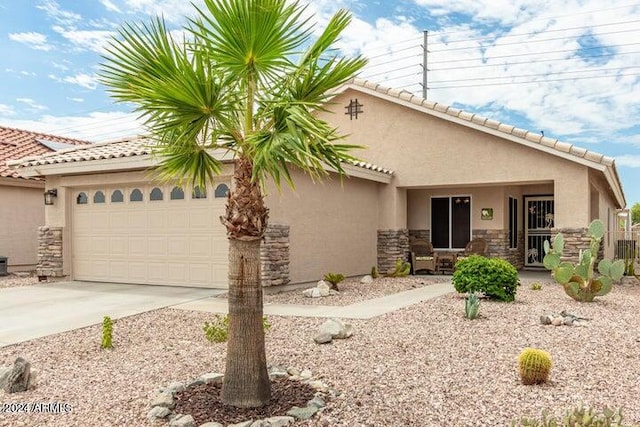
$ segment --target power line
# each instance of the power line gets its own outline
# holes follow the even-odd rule
[[[606,26],[630,24],[640,22],[640,20],[634,20],[632,21],[628,21],[612,23],[599,24],[587,26],[563,28],[546,30],[526,33],[516,34],[508,34],[500,36],[482,37],[444,42],[439,42],[431,44],[431,46],[436,45],[448,45],[454,43],[460,43],[474,41],[497,40],[498,38],[502,39],[507,38],[524,36],[529,35],[535,35],[545,33],[576,30],[593,28]],[[608,33],[600,33],[597,35],[604,34],[610,34]]]
[[[373,64],[371,65],[367,64],[366,68],[368,69],[392,63],[399,61],[416,57],[421,56],[421,54],[415,54],[411,55],[398,58],[395,58],[391,60],[379,63]]]
[[[571,57],[569,58],[560,58],[546,59],[525,61],[515,62],[510,62],[491,64],[486,64],[469,66],[453,67],[443,68],[429,69],[433,72],[438,71],[457,70],[488,67],[505,66],[539,63],[544,62],[567,61],[576,57]],[[629,52],[609,53],[597,55],[587,55],[578,57],[579,59],[592,58],[597,58],[611,56],[615,56],[633,54],[640,54],[640,51],[633,51]]]
[[[433,81],[430,83],[439,83],[462,82],[467,81],[490,80],[510,78],[536,77],[540,77],[550,75],[557,75],[590,72],[613,71],[625,70],[632,69],[640,68],[640,65],[636,66],[621,67],[611,68],[601,68],[589,69],[566,71],[552,72],[531,74],[515,75],[504,76],[488,77],[483,77],[463,79],[457,79],[445,80]]]
[[[412,46],[405,48],[397,50],[394,52],[392,53],[396,53],[413,49],[417,47],[421,47],[421,45],[412,45]],[[381,57],[385,57],[389,55],[388,51],[387,53],[369,57],[366,59],[370,59],[369,60]]]
[[[536,43],[559,40],[564,40],[578,38],[582,37],[584,35],[579,35],[575,36],[571,36],[559,37],[544,39],[521,41],[516,42],[502,43],[493,47],[500,47],[514,45],[518,45]],[[471,46],[467,47],[464,47],[448,49],[435,50],[431,53],[438,53],[456,51],[473,49],[477,49],[479,46]],[[633,28],[635,29],[623,30],[608,32],[600,33],[597,35],[607,35],[625,33],[631,32],[640,31],[640,28]]]
[[[624,74],[609,75],[599,76],[595,76],[573,77],[553,79],[538,80],[519,82],[510,82],[488,83],[482,84],[460,85],[454,85],[434,87],[429,86],[429,89],[439,89],[462,88],[476,87],[497,86],[507,85],[522,84],[535,84],[561,81],[574,80],[594,79],[607,78],[615,78],[629,76],[636,76],[640,75],[640,73],[628,73]]]
[[[430,64],[434,64],[460,62],[476,61],[480,60],[484,61],[492,59],[499,59],[515,57],[529,56],[536,55],[554,53],[558,53],[575,52],[578,50],[574,48],[575,49],[568,49],[552,51],[516,54],[495,56],[491,57],[477,57],[469,59],[446,60],[442,61],[430,61]],[[638,41],[633,43],[629,43],[612,45],[607,45],[587,47],[581,47],[580,50],[608,49],[617,47],[632,46],[640,44]]]

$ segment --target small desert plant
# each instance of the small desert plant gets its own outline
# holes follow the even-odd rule
[[[379,273],[377,268],[374,264],[371,269],[371,277],[375,279],[379,277]]]
[[[555,280],[563,286],[566,293],[575,300],[582,302],[592,302],[596,296],[603,296],[611,291],[612,283],[623,277],[625,270],[625,264],[623,260],[611,261],[603,258],[596,267],[601,276],[596,277],[594,270],[598,252],[600,248],[602,239],[605,233],[604,226],[601,221],[596,219],[589,226],[587,235],[591,238],[589,248],[579,252],[579,263],[575,265],[569,262],[561,262],[561,258],[564,248],[564,238],[562,234],[557,234],[551,247],[549,241],[545,240],[544,244],[545,256],[543,260],[544,266],[551,271]]]
[[[205,322],[203,328],[207,341],[219,343],[226,342],[228,338],[229,319],[229,315],[215,315],[213,322]],[[265,332],[269,330],[271,326],[266,317],[263,317],[263,328]]]
[[[530,289],[533,290],[541,290],[542,288],[542,284],[538,282],[533,282],[532,284],[531,282]]]
[[[405,277],[409,274],[411,267],[411,265],[403,260],[399,258],[396,262],[395,269],[389,273],[388,272],[387,277]]]
[[[462,293],[482,292],[489,298],[504,301],[514,301],[518,283],[518,274],[516,269],[511,264],[504,260],[496,258],[487,258],[477,255],[473,255],[460,260],[456,264],[456,269],[453,274],[452,281],[457,292]]]
[[[324,275],[323,280],[328,283],[330,284],[331,289],[338,290],[338,286],[337,285],[345,279],[345,275],[338,273],[328,273]]]
[[[543,350],[532,348],[525,348],[518,357],[519,371],[522,384],[527,385],[547,383],[552,364],[552,359],[550,354]]]
[[[470,293],[465,299],[465,318],[472,320],[478,318],[479,310],[480,300],[475,293]]]
[[[108,316],[104,316],[102,326],[102,341],[101,346],[106,349],[113,347],[112,340],[113,327],[113,323],[112,319]]]
[[[543,411],[541,419],[522,418],[519,423],[513,422],[511,426],[536,427],[622,427],[621,423],[623,419],[622,414],[620,409],[614,411],[607,408],[601,413],[592,408],[577,407],[570,411],[567,411],[563,417],[550,417],[547,410]]]

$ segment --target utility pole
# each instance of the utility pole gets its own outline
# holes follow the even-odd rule
[[[428,89],[428,34],[428,30],[423,30],[423,62],[422,66],[423,70],[422,93],[423,99],[427,99]]]

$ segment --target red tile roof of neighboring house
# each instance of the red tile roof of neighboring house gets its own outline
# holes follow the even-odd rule
[[[30,156],[40,155],[55,152],[61,149],[81,145],[87,145],[92,143],[86,141],[80,140],[24,130],[0,126],[0,177],[9,178],[21,178],[18,173],[7,166],[7,160],[18,159]]]

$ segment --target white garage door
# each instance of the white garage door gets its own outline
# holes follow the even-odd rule
[[[74,189],[72,204],[72,247],[73,275],[76,280],[103,281],[125,283],[227,288],[228,246],[225,228],[220,224],[219,217],[224,214],[228,184],[222,183],[203,191],[170,186],[136,185],[135,184],[85,189]]]

